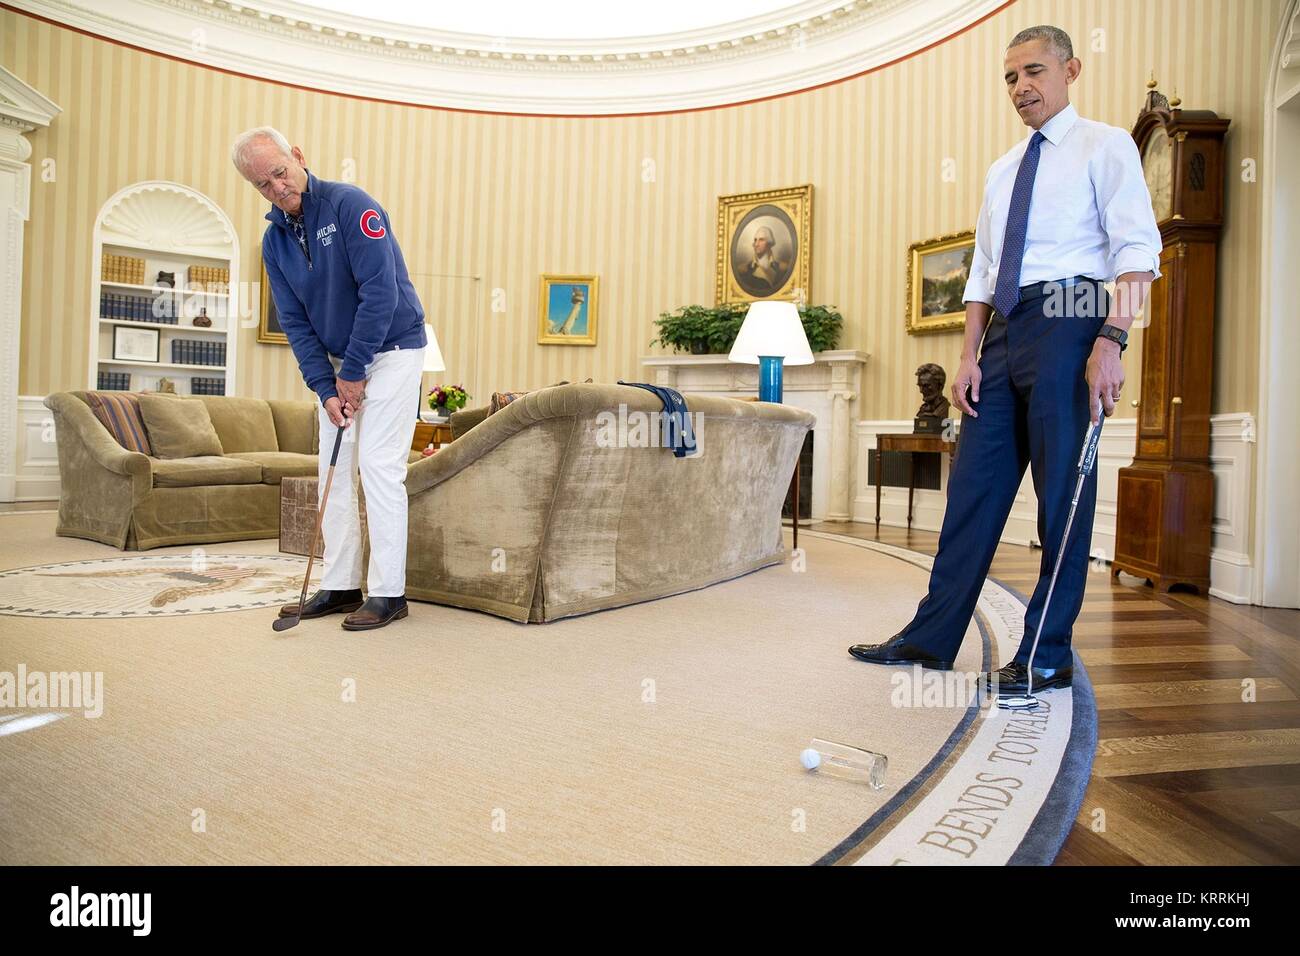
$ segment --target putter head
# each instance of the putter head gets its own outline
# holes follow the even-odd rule
[[[300,618],[297,614],[292,616],[277,618],[273,623],[273,630],[277,632],[281,632],[289,629],[299,624]]]
[[[999,695],[996,699],[997,706],[1002,709],[1015,710],[1032,710],[1038,707],[1039,703],[1038,699],[1031,694],[1016,694],[1014,695]]]

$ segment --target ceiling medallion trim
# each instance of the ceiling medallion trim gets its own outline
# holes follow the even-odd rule
[[[600,39],[542,40],[455,33],[350,18],[284,0],[265,0],[253,5],[226,0],[152,0],[187,9],[207,8],[210,16],[228,15],[226,19],[286,31],[288,35],[313,35],[368,51],[439,53],[478,66],[488,63],[536,62],[559,63],[655,62],[710,59],[719,52],[776,45],[783,48],[797,31],[812,36],[840,20],[856,21],[887,9],[905,5],[914,0],[811,0],[753,19],[690,32],[615,40]],[[354,25],[366,24],[366,32],[346,28],[349,18]],[[284,16],[283,10],[295,10],[296,16]]]
[[[923,50],[970,28],[1015,0],[812,0],[751,20],[676,35],[618,40],[535,41],[454,34],[368,21],[353,21],[365,34],[335,15],[284,0],[264,0],[258,6],[223,0],[7,0],[8,5],[60,24],[150,52],[259,79],[381,101],[480,112],[545,115],[619,115],[713,108],[784,95],[842,80]]]

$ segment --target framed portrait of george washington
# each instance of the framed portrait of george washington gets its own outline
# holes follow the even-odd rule
[[[969,278],[975,244],[975,231],[964,231],[914,243],[908,249],[906,310],[906,329],[909,334],[935,333],[963,329],[965,324],[964,289]]]
[[[720,305],[767,299],[779,299],[803,303],[809,299],[812,255],[812,184],[718,197],[715,304]]]

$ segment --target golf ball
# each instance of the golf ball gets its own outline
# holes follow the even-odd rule
[[[809,770],[815,770],[821,765],[821,756],[819,752],[812,748],[807,748],[801,754],[801,761],[803,766]]]

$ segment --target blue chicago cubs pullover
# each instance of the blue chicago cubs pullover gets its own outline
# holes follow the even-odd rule
[[[308,172],[308,191],[301,197],[308,252],[304,254],[283,211],[274,206],[265,218],[271,223],[263,235],[262,254],[279,318],[308,387],[324,402],[337,395],[335,373],[329,355],[343,359],[337,376],[347,381],[360,381],[377,353],[397,348],[421,348],[427,344],[422,308],[410,279],[387,214],[366,192],[351,184],[321,180]]]

